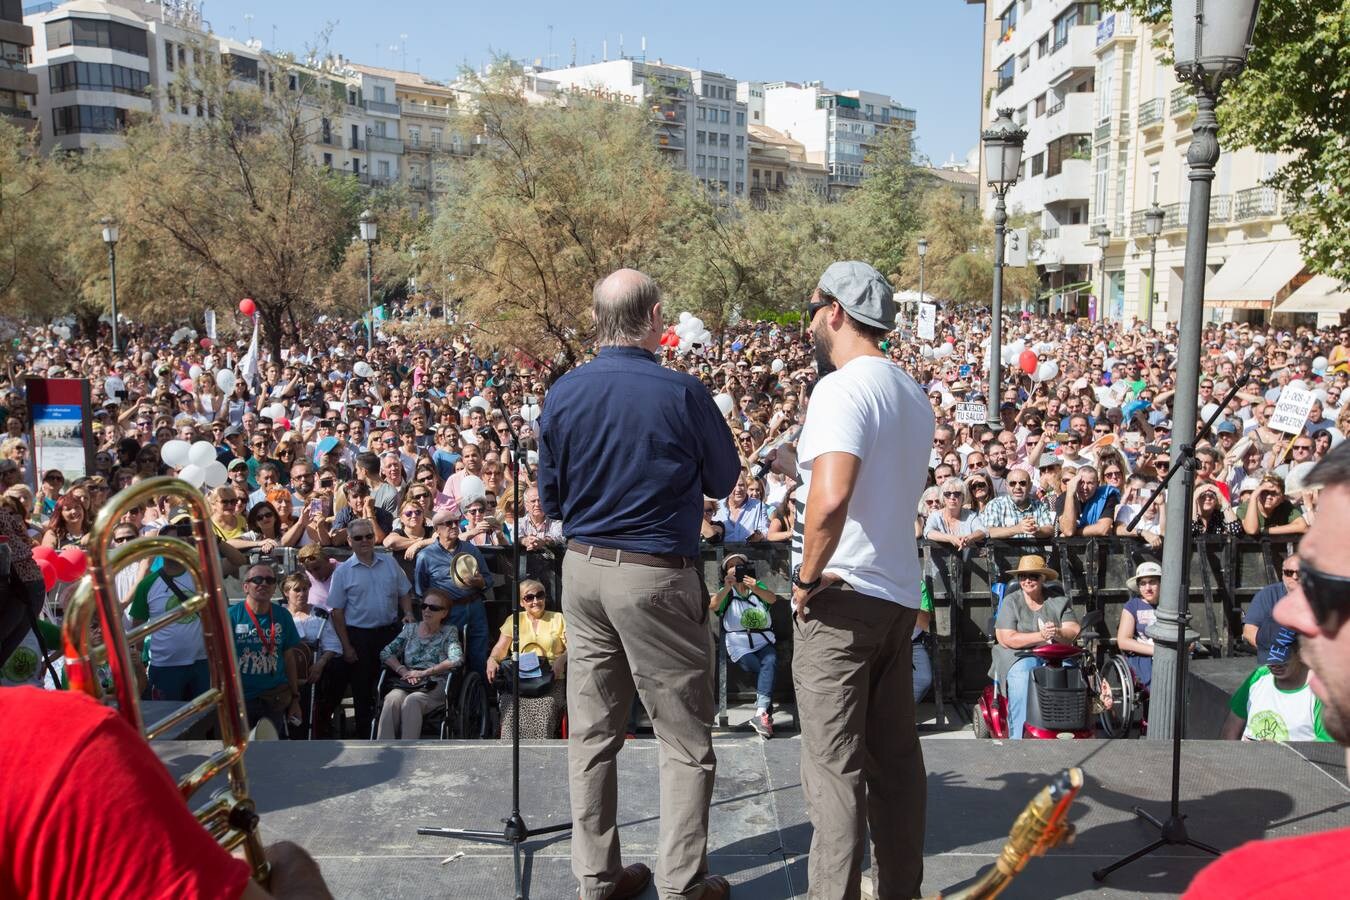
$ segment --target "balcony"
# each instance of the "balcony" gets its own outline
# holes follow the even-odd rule
[[[400,104],[374,100],[365,100],[362,105],[366,111],[395,116],[400,114]]]
[[[448,119],[455,113],[455,107],[439,106],[427,103],[421,103],[410,101],[403,101],[401,105],[402,114]]]
[[[1169,231],[1183,230],[1187,227],[1188,219],[1188,202],[1181,202],[1161,206],[1164,215],[1162,227],[1163,232]]]
[[[1047,175],[1043,186],[1042,202],[1047,205],[1067,200],[1087,200],[1091,195],[1091,181],[1090,164],[1089,160],[1069,158],[1063,161],[1059,172],[1052,176]]]
[[[997,83],[996,93],[1001,93],[1013,85],[1014,81],[1014,76],[1011,75],[1007,76],[1000,76]]]
[[[1242,222],[1263,218],[1270,218],[1278,215],[1279,201],[1279,195],[1275,188],[1265,186],[1246,189],[1236,193],[1236,204],[1235,221]]]
[[[382,136],[371,134],[366,137],[367,148],[372,152],[378,152],[400,154],[404,153],[404,145],[401,139]]]
[[[1138,109],[1138,126],[1142,131],[1151,127],[1161,127],[1164,119],[1166,102],[1165,98],[1158,97],[1141,104]]]
[[[316,143],[326,146],[341,148],[342,142],[341,137],[331,132],[326,134],[321,133],[316,139]]]
[[[1094,50],[1096,42],[1096,25],[1080,25],[1069,29],[1066,36],[1054,45],[1047,62],[1046,81],[1050,87],[1071,76],[1077,71],[1095,69],[1096,61]]]
[[[1211,195],[1210,206],[1210,222],[1217,224],[1227,223],[1232,219],[1233,207],[1233,196],[1229,194]]]
[[[1040,241],[1040,260],[1059,260],[1068,265],[1081,265],[1095,263],[1099,254],[1087,223],[1070,225],[1054,225],[1042,230]]]
[[[658,133],[655,137],[656,144],[659,149],[673,151],[683,151],[686,147],[685,139],[682,135],[665,133]]]
[[[1064,100],[1063,100],[1048,108],[1046,112],[1046,117],[1051,118],[1056,116],[1065,110],[1066,104]]]
[[[1183,86],[1173,90],[1171,94],[1171,109],[1173,118],[1180,118],[1194,113],[1196,106],[1196,99],[1190,88]]]
[[[1057,111],[1052,115],[1048,109],[1042,129],[1044,142],[1047,144],[1066,134],[1086,134],[1092,130],[1094,112],[1093,107],[1094,94],[1090,93],[1075,93],[1067,96],[1050,109]]]
[[[364,150],[366,146],[365,142],[358,137],[354,136],[348,139],[348,149],[353,150]]]
[[[651,110],[652,118],[658,122],[670,124],[684,124],[686,120],[686,106],[682,105],[654,105]]]

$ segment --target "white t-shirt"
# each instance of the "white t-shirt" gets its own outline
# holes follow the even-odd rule
[[[935,428],[934,416],[921,388],[899,366],[884,358],[863,355],[821,379],[813,393],[798,448],[798,460],[803,482],[797,497],[808,498],[813,460],[829,452],[848,452],[862,461],[838,547],[824,569],[848,582],[857,591],[917,609],[920,604],[920,567],[911,516],[902,511],[915,509],[927,479],[927,464]],[[794,546],[794,564],[800,562],[800,548]]]
[[[179,622],[167,626],[152,634],[148,640],[151,664],[158,667],[188,665],[207,658],[199,616],[193,615]],[[146,599],[151,619],[157,618],[170,609],[180,605],[178,593],[172,590],[163,576],[157,576],[147,591]],[[194,577],[189,573],[185,572],[172,579],[183,595],[190,597],[197,593]]]

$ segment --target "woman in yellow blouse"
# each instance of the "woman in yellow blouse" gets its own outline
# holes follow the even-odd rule
[[[525,739],[550,739],[558,736],[565,705],[566,628],[563,613],[546,610],[547,595],[544,585],[537,580],[527,579],[519,583],[520,603],[524,614],[520,616],[519,635],[521,653],[535,653],[550,664],[554,678],[551,687],[542,696],[521,698],[521,737]],[[495,681],[500,663],[511,654],[512,618],[508,617],[502,624],[499,640],[490,652],[487,664],[488,681]],[[502,726],[502,739],[512,739],[513,705],[509,684],[502,683],[498,685]]]

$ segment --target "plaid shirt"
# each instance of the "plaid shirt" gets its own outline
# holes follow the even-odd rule
[[[987,504],[979,516],[981,526],[987,531],[994,528],[1005,528],[1018,525],[1029,514],[1033,516],[1037,527],[1049,526],[1055,523],[1056,517],[1051,507],[1044,502],[1030,497],[1026,508],[1019,508],[1009,495],[996,497]],[[1017,534],[1015,538],[1032,539],[1035,535]]]

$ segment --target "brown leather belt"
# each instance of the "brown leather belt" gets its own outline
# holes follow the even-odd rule
[[[673,554],[652,554],[594,546],[574,540],[569,540],[566,547],[571,551],[584,555],[588,558],[617,563],[629,563],[660,568],[682,569],[694,567],[696,563],[694,559]]]

